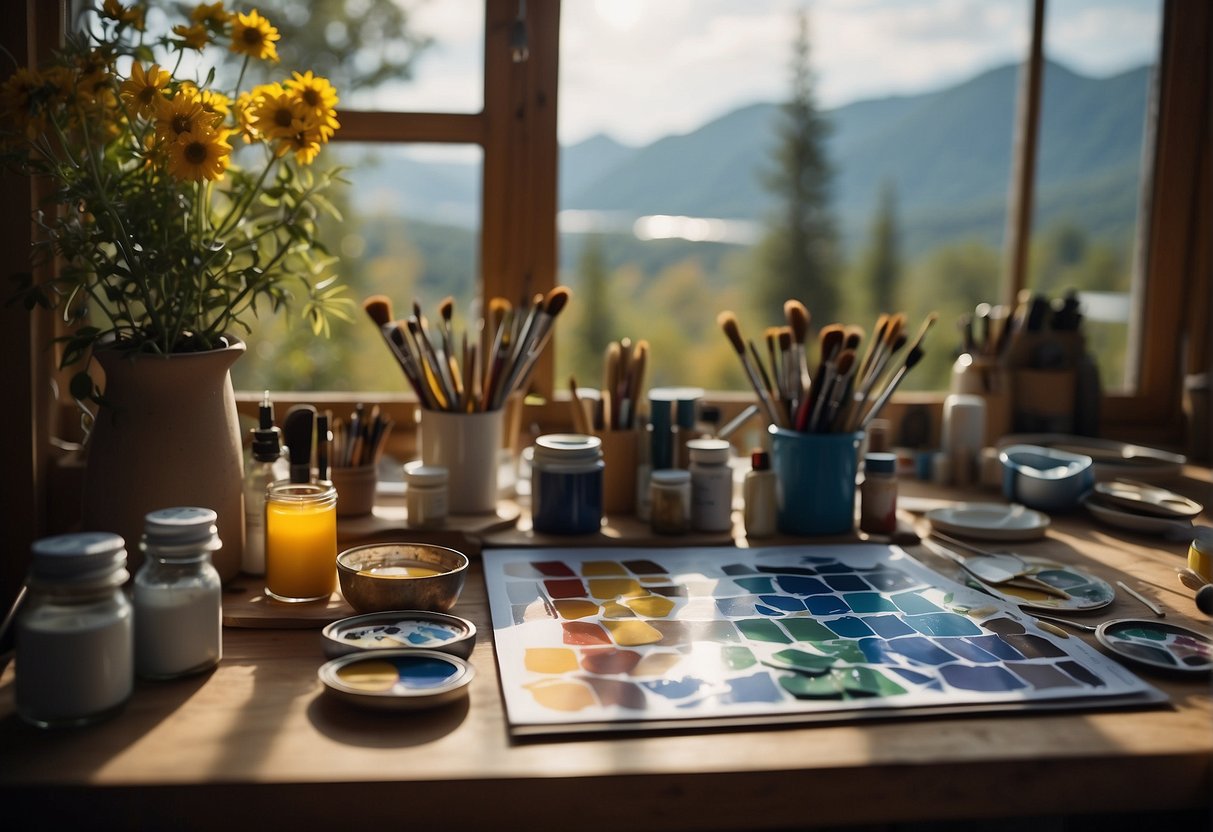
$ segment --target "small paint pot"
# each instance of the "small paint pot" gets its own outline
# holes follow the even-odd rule
[[[579,434],[547,434],[535,439],[531,477],[532,519],[534,532],[548,534],[585,534],[597,532],[601,526],[604,510],[604,465],[601,440],[597,437]]]
[[[415,650],[424,649],[451,654],[465,659],[470,656],[476,640],[476,629],[473,623],[465,619],[444,613],[416,610],[380,612],[356,616],[329,623],[322,631],[325,653],[330,659],[356,652],[387,650]]]
[[[1009,500],[1041,511],[1064,512],[1077,508],[1082,498],[1094,485],[1093,461],[1091,457],[1033,445],[1014,445],[1003,449],[998,456],[1003,466],[1003,494]]]
[[[318,670],[318,676],[328,694],[337,699],[364,708],[395,711],[429,709],[454,702],[467,697],[467,687],[475,675],[475,670],[466,660],[449,654],[426,650],[384,650],[349,654],[329,661]]]

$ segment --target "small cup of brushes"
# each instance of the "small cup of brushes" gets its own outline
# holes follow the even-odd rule
[[[332,457],[331,480],[338,493],[336,511],[338,516],[345,517],[365,516],[373,512],[378,482],[377,467],[393,423],[380,415],[376,404],[367,415],[363,405],[359,403],[347,423],[338,418],[332,419]]]

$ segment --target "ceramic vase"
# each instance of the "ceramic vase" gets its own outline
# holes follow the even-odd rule
[[[125,538],[132,575],[142,559],[139,545],[147,512],[171,507],[198,506],[216,510],[222,548],[213,554],[213,564],[225,582],[239,573],[244,542],[241,439],[230,368],[246,349],[243,342],[229,338],[230,346],[208,351],[160,356],[100,348],[94,354],[105,374],[103,394],[107,404],[99,406],[90,437],[84,486],[83,529],[115,532]]]

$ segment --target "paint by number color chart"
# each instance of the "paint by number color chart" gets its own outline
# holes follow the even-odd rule
[[[917,709],[977,710],[1146,704],[1166,700],[1161,693],[1079,639],[1058,637],[1036,627],[1033,619],[1002,602],[930,570],[898,548],[878,545],[735,548],[722,547],[496,550],[484,558],[497,658],[510,727],[518,735],[587,730],[628,730],[708,723],[760,724],[901,714]]]

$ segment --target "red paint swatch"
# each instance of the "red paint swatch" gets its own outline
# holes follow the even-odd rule
[[[563,622],[561,626],[563,630],[563,640],[565,644],[593,646],[608,646],[612,644],[611,639],[600,625],[589,622]]]
[[[544,586],[550,597],[554,599],[577,598],[587,597],[587,591],[581,580],[574,578],[558,580],[544,580]]]

